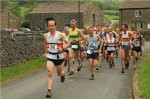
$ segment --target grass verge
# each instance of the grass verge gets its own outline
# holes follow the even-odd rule
[[[139,71],[139,86],[142,98],[145,99],[150,99],[150,53],[142,59],[142,66]]]
[[[41,69],[42,68],[44,68],[46,64],[46,59],[44,58],[39,58],[37,59],[28,61],[25,63],[15,65],[11,67],[6,68],[1,70],[1,83],[6,83],[21,77],[23,77],[30,74],[35,72]]]

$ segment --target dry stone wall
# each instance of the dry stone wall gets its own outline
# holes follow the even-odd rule
[[[10,66],[14,66],[12,65],[17,64],[25,62],[29,60],[35,59],[40,57],[44,52],[43,40],[44,42],[43,35],[41,34],[33,34],[17,35],[12,37],[9,33],[5,32],[1,32],[1,68],[4,68]]]

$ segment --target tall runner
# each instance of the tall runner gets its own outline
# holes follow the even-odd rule
[[[129,64],[129,52],[131,49],[130,43],[131,44],[133,44],[135,41],[136,40],[132,33],[129,31],[128,30],[128,25],[127,24],[123,24],[122,27],[122,32],[121,32],[119,41],[121,41],[121,58],[122,56],[121,62],[122,68],[121,73],[124,73],[125,71],[125,64]],[[133,41],[131,41],[131,38],[133,38]]]
[[[82,62],[80,56],[80,46],[79,42],[74,42],[74,40],[78,39],[80,36],[81,35],[78,28],[77,27],[77,21],[73,19],[73,21],[72,19],[70,23],[71,27],[69,30],[69,33],[71,45],[71,48],[68,50],[70,51],[69,55],[70,61],[69,60],[70,64],[70,71],[69,75],[73,75],[74,74],[73,63],[73,56],[74,54],[78,62],[78,66],[77,71],[79,72],[81,70],[82,66]]]
[[[56,66],[58,76],[62,77],[61,78],[61,80],[62,84],[65,80],[65,75],[63,69],[63,57],[64,59],[63,54],[63,50],[65,50],[68,46],[69,48],[69,41],[67,41],[63,35],[58,31],[56,29],[56,21],[53,19],[52,19],[48,20],[48,22],[49,32],[45,34],[44,33],[44,37],[45,43],[44,41],[45,52],[43,56],[47,58],[47,70],[48,74],[47,83],[48,92],[46,96],[47,98],[51,98],[52,96],[52,90],[51,92],[52,86],[52,78],[54,70],[54,66]],[[67,45],[63,47],[63,40],[66,44]]]
[[[90,68],[90,72],[91,76],[90,80],[94,80],[94,68],[98,66],[98,57],[99,57],[98,53],[101,53],[102,46],[103,42],[101,38],[99,37],[100,36],[94,33],[94,28],[92,27],[90,27],[88,28],[89,34],[85,36],[83,36],[77,40],[74,41],[77,42],[84,39],[86,43],[86,40],[88,42],[87,53],[87,58],[89,62]],[[98,49],[99,44],[100,44],[100,48]]]

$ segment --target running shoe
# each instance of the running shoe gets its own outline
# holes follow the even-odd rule
[[[125,72],[123,67],[121,72],[122,74],[125,73]]]
[[[82,67],[82,65],[78,67],[77,69],[78,73],[81,69]]]
[[[69,76],[73,75],[74,73],[74,71],[72,70],[70,70]]]
[[[94,80],[94,74],[92,74],[90,80]]]
[[[65,75],[61,76],[61,82],[63,83],[65,80]]]
[[[46,98],[51,98],[52,96],[52,91],[50,90],[48,90],[48,92],[46,96]]]

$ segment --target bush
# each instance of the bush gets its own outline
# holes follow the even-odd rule
[[[21,26],[22,27],[26,28],[30,28],[30,24],[27,20],[26,22],[23,22]]]

